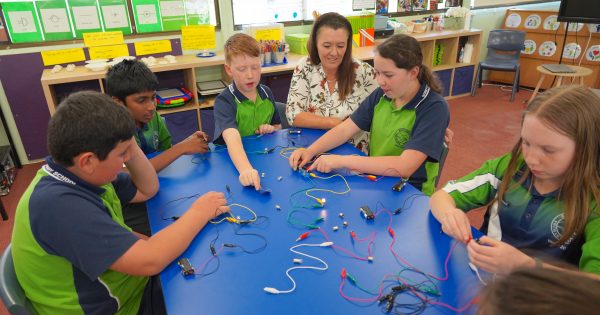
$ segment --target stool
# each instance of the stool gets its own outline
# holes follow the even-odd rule
[[[561,86],[563,77],[570,77],[572,83],[579,77],[579,83],[583,86],[583,78],[593,73],[591,69],[579,66],[567,65],[574,70],[576,71],[572,73],[558,73],[552,72],[541,66],[537,66],[536,70],[541,73],[541,75],[533,93],[528,102],[529,104],[534,99],[538,92],[543,82],[546,75],[553,76],[557,77],[556,86]]]

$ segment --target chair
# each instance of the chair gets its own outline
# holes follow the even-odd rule
[[[16,277],[11,251],[11,246],[10,243],[0,258],[0,298],[9,312],[14,315],[23,315],[34,314],[33,308],[27,298]]]
[[[449,148],[447,144],[445,142],[443,145],[442,154],[441,152],[440,158],[438,162],[439,163],[439,167],[437,176],[435,180],[435,187],[437,187],[440,179],[445,162],[449,152]]]
[[[490,70],[510,72],[516,72],[513,81],[512,93],[510,101],[514,101],[515,93],[519,91],[520,69],[519,59],[521,51],[524,47],[525,35],[525,31],[511,30],[491,30],[489,36],[487,45],[488,51],[485,60],[479,62],[476,77],[470,94],[474,97],[476,85],[481,88],[482,84],[482,74],[483,70]]]
[[[286,112],[286,103],[276,102],[275,105],[280,117],[282,129],[287,129],[291,127],[287,119]]]

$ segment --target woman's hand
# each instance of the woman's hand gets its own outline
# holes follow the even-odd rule
[[[470,241],[467,245],[467,250],[470,261],[478,267],[490,273],[503,274],[507,274],[518,268],[531,267],[535,267],[535,260],[509,244],[484,236],[478,242],[474,241]]]

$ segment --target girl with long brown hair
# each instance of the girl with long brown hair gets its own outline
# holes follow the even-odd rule
[[[442,225],[443,232],[466,244],[470,260],[478,267],[493,273],[507,273],[516,268],[541,265],[540,258],[549,257],[577,264],[583,270],[600,274],[600,222],[597,204],[600,199],[600,98],[587,88],[580,86],[566,86],[552,89],[535,98],[524,113],[520,138],[510,153],[484,163],[481,168],[456,181],[451,181],[431,198],[432,213]],[[482,230],[487,236],[472,242],[471,228],[465,211],[488,205]]]

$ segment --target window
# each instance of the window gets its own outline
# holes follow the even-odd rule
[[[389,13],[412,12],[432,10],[436,10],[439,3],[444,3],[444,0],[338,0],[256,0],[252,1],[244,0],[232,0],[232,4],[234,21],[235,26],[239,26],[245,24],[249,24],[269,22],[279,22],[308,21],[313,20],[312,13],[316,11],[323,13],[335,11],[343,15],[350,15],[360,10],[353,10],[354,6],[375,8],[378,13]],[[455,5],[460,5],[461,0],[445,0],[449,3]],[[247,13],[252,11],[252,15]]]
[[[6,23],[5,28],[12,43],[23,43],[79,39],[83,38],[83,32],[122,31],[124,35],[144,33],[171,31],[178,31],[184,25],[207,24],[218,25],[216,0],[34,0],[5,2],[0,4],[3,19]]]

